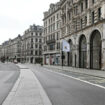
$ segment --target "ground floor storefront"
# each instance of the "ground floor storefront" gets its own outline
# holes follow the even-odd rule
[[[26,62],[29,63],[37,64],[41,64],[43,59],[41,58],[43,57],[36,57],[32,56],[30,57],[26,57]]]
[[[45,60],[43,61],[45,65],[60,65],[60,54],[45,54],[43,59]]]
[[[25,57],[20,58],[20,62],[23,63],[27,63],[38,64],[42,64],[43,60],[42,57],[29,56]]]

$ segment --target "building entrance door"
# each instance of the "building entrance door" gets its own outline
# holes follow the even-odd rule
[[[33,57],[31,57],[30,62],[33,63]]]

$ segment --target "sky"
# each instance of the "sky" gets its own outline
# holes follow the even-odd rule
[[[55,3],[59,1],[60,0],[0,0],[0,45],[5,41],[9,40],[10,38],[12,39],[18,36],[18,34],[21,34],[22,35],[26,29],[28,29],[30,25],[36,24],[37,25],[43,25],[43,12],[47,11],[49,8],[50,3]]]

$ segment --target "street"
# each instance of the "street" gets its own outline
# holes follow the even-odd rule
[[[17,79],[19,75],[19,69],[16,65],[9,63],[2,63],[4,64],[0,63],[0,105],[2,105],[2,103],[5,99],[12,88]]]
[[[48,96],[52,103],[52,105],[105,105],[105,89],[103,88],[101,88],[97,86],[89,84],[85,82],[81,81],[65,76],[61,75],[56,72],[50,71],[48,69],[38,66],[30,65],[26,66],[28,67],[32,70],[39,80],[46,92]],[[80,74],[76,74],[77,77],[80,77]],[[74,73],[73,75],[72,73],[71,75],[75,77]],[[93,78],[95,78],[94,76]],[[82,75],[81,76],[82,78]],[[87,76],[86,77],[87,79]]]
[[[105,0],[5,0],[1,0],[0,7],[0,32],[1,36],[0,45],[0,105],[105,105]]]

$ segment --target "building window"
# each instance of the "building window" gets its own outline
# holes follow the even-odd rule
[[[55,45],[54,44],[50,44],[52,45],[49,45],[49,50],[54,50],[55,49]]]
[[[39,42],[42,42],[41,38],[40,40],[39,38]]]
[[[36,37],[36,42],[38,42],[38,39]]]
[[[39,55],[42,55],[42,53],[43,52],[39,51]]]
[[[50,36],[48,36],[48,40],[50,40]]]
[[[31,36],[33,36],[33,33],[31,33]]]
[[[42,34],[43,33],[40,33],[40,37]]]
[[[52,20],[53,20],[51,17],[51,22],[52,24]]]
[[[57,14],[57,19],[59,19],[59,14]]]
[[[100,21],[101,17],[101,8],[99,8],[98,11],[98,18]]]
[[[70,22],[71,18],[71,12],[68,12],[68,19]]]
[[[83,3],[81,3],[81,12],[83,12]]]
[[[46,40],[44,36],[44,44]]]
[[[38,55],[38,51],[35,51],[35,55]]]
[[[44,51],[47,51],[47,46],[44,46]]]
[[[38,48],[38,45],[36,43],[35,48]]]
[[[55,34],[53,34],[53,39],[55,39]]]
[[[57,43],[57,49],[60,49],[60,43]]]
[[[94,0],[92,0],[93,5],[94,4]]]
[[[77,32],[77,19],[75,22],[75,29]]]
[[[94,22],[94,10],[92,13],[92,25]]]
[[[50,23],[50,18],[49,20],[49,25]]]
[[[81,30],[83,27],[82,26],[83,20],[81,18]]]
[[[95,3],[96,3],[97,0],[92,0],[93,5]]]
[[[33,55],[33,51],[31,51],[31,55]]]
[[[31,44],[31,48],[33,48],[33,44]]]
[[[74,9],[74,14],[77,15],[78,13],[78,6],[75,6]]]
[[[59,33],[57,31],[57,41],[59,38]]]
[[[53,32],[55,29],[55,22],[52,27],[53,27]]]
[[[53,18],[53,21],[55,21],[55,15]]]
[[[87,24],[87,16],[85,16],[85,27]]]
[[[42,45],[39,45],[39,49],[42,49]]]
[[[57,30],[59,27],[59,22],[57,22]]]
[[[88,6],[88,0],[85,0],[85,7],[87,10]]]

